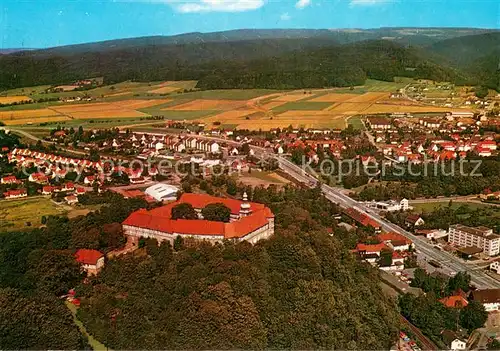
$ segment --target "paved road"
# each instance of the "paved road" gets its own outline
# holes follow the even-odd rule
[[[405,236],[414,242],[418,251],[428,260],[434,260],[440,263],[443,267],[443,271],[449,274],[454,274],[460,271],[467,271],[471,276],[472,283],[479,288],[500,288],[500,282],[485,274],[481,268],[474,264],[466,264],[459,258],[447,252],[438,250],[431,244],[424,239],[415,235],[388,221],[366,207],[346,195],[339,189],[323,184],[321,187],[325,197],[345,208],[352,207],[365,214],[370,218],[380,224],[382,229],[389,232],[395,232]],[[316,178],[305,173],[303,169],[282,157],[278,157],[280,166],[284,171],[298,180],[307,184],[316,183]]]

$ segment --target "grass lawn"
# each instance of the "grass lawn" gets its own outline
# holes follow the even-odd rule
[[[364,128],[363,124],[359,115],[355,115],[357,116],[353,116],[348,119],[347,122],[348,125],[352,125],[354,129],[359,130],[363,129]]]
[[[394,92],[408,84],[403,81],[401,82],[388,82],[369,79],[367,79],[364,86],[365,86],[366,90],[372,92]]]
[[[447,207],[450,201],[444,201],[442,202],[431,202],[425,203],[411,204],[417,212],[421,212],[425,211],[427,212],[431,212],[436,209],[440,207]],[[495,210],[495,208],[491,206],[481,203],[452,201],[452,208],[455,209],[463,205],[468,206],[470,210],[485,209],[491,209]],[[498,215],[500,216],[500,212],[497,208]]]
[[[93,350],[108,350],[108,348],[103,344],[97,340],[91,335],[88,333],[85,327],[81,321],[77,318],[77,310],[76,306],[71,303],[67,301],[65,301],[65,303],[69,310],[71,311],[75,325],[79,328],[80,332],[88,341]]]
[[[261,96],[276,93],[281,91],[276,90],[266,89],[230,89],[226,90],[211,90],[191,92],[180,94],[173,93],[167,97],[186,99],[216,99],[239,100],[246,100],[255,98]]]
[[[31,222],[33,228],[41,225],[41,217],[51,215],[62,215],[67,212],[64,207],[60,207],[53,203],[50,199],[43,197],[33,197],[35,198],[30,198],[15,200],[0,200],[0,230],[12,230],[26,228],[26,222]]]
[[[291,110],[322,110],[332,105],[334,103],[330,102],[314,102],[304,101],[300,101],[298,102],[289,102],[285,104],[276,107],[272,109],[272,111],[278,113],[285,112]]]

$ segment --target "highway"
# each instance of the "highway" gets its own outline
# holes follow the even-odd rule
[[[388,221],[356,201],[346,195],[339,189],[324,184],[321,186],[324,196],[344,208],[352,207],[365,214],[372,219],[379,223],[384,231],[396,232],[412,240],[416,248],[427,260],[434,260],[440,263],[442,267],[441,271],[452,275],[460,271],[465,271],[470,274],[472,283],[478,288],[500,288],[500,282],[485,274],[482,269],[473,263],[466,263],[457,257],[445,251],[438,250],[430,243],[421,237],[419,237]],[[307,184],[316,183],[317,179],[307,173],[301,168],[290,161],[282,157],[277,157],[279,161],[279,165],[282,170],[299,181]]]

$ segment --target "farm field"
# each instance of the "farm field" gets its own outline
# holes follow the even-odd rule
[[[271,110],[275,113],[278,113],[288,111],[299,111],[303,110],[307,111],[316,110],[322,110],[327,108],[331,106],[331,103],[327,102],[318,102],[302,101],[300,102],[289,102],[274,108]]]
[[[0,104],[9,104],[21,102],[25,101],[29,101],[32,100],[28,97],[23,95],[24,96],[0,96]]]
[[[193,120],[205,123],[210,127],[221,125],[226,128],[265,129],[290,126],[310,128],[344,128],[349,124],[361,129],[359,114],[391,113],[395,112],[434,113],[449,111],[451,109],[437,106],[426,106],[402,99],[390,99],[389,94],[405,86],[412,80],[398,79],[394,82],[386,82],[367,80],[365,85],[351,88],[341,88],[283,91],[263,89],[246,90],[242,89],[225,90],[191,91],[196,85],[196,81],[133,82],[129,81],[85,91],[70,92],[76,95],[84,93],[96,99],[89,103],[72,103],[50,102],[0,108],[0,121],[10,125],[22,125],[33,126],[37,123],[54,122],[41,127],[52,128],[59,122],[65,126],[92,125],[96,128],[106,128],[159,122],[146,119],[151,116],[163,116],[165,120]],[[16,89],[16,96],[33,96],[37,94],[46,97],[51,94],[44,94],[35,88]]]
[[[307,101],[312,102],[344,102],[354,98],[358,96],[357,94],[353,94],[333,93],[330,93],[317,97]]]
[[[61,207],[53,203],[50,199],[43,197],[34,197],[36,198],[31,198],[16,200],[4,200],[0,201],[0,231],[26,228],[26,222],[30,222],[32,226],[36,228],[41,225],[41,217],[51,215],[61,215],[67,212],[64,207]]]
[[[186,103],[165,108],[164,110],[186,111],[205,110],[233,110],[241,107],[245,105],[247,101],[241,100],[221,100],[215,99],[211,100],[203,99],[196,99]]]

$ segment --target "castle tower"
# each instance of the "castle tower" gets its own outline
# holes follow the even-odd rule
[[[243,201],[240,207],[240,209],[239,214],[240,218],[245,217],[251,214],[252,210],[251,212],[250,204],[248,201],[247,193],[245,192],[244,191],[243,197]]]

